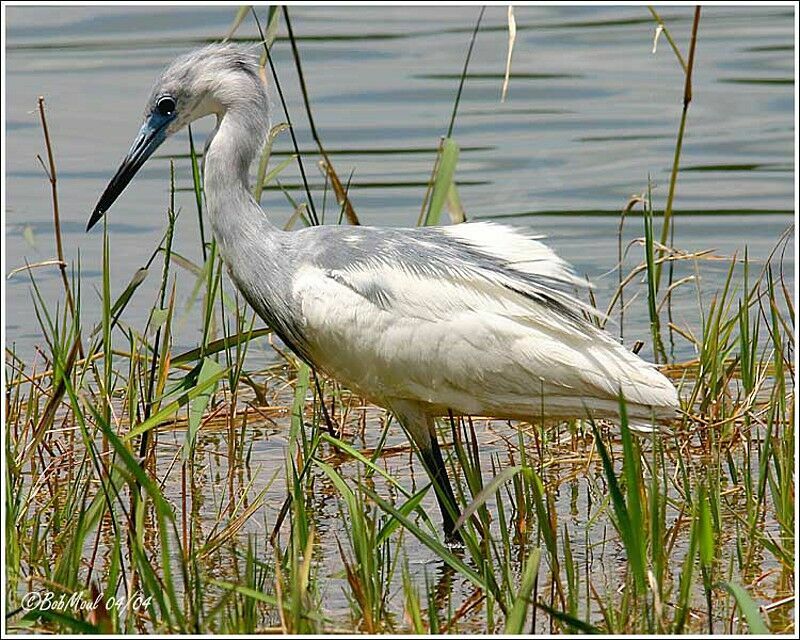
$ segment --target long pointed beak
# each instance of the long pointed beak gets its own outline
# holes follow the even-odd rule
[[[172,119],[155,122],[156,118],[150,117],[142,126],[127,155],[123,160],[117,171],[102,194],[89,220],[87,227],[87,232],[97,223],[116,200],[145,162],[167,137],[167,126]]]

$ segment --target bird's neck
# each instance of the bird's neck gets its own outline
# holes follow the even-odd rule
[[[268,127],[266,119],[255,121],[241,115],[234,110],[228,110],[218,121],[218,126],[206,149],[204,160],[204,193],[214,236],[233,281],[248,302],[286,344],[291,346],[299,353],[304,353],[297,329],[292,323],[292,315],[287,305],[291,304],[293,265],[290,233],[281,230],[270,223],[265,213],[251,195],[248,182],[249,168],[262,147]]]
[[[213,233],[225,259],[230,263],[243,239],[258,237],[265,239],[271,234],[280,234],[279,230],[269,222],[266,215],[251,194],[249,184],[249,170],[256,155],[262,150],[268,127],[266,116],[248,116],[247,112],[230,109],[221,116],[204,154],[204,193]]]

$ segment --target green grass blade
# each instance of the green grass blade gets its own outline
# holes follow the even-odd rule
[[[734,598],[746,620],[751,634],[758,635],[769,635],[770,632],[762,617],[758,606],[753,600],[747,591],[740,585],[734,582],[721,582],[720,585],[730,593]]]
[[[365,486],[363,491],[386,512],[394,517],[421,542],[435,553],[440,559],[458,572],[479,588],[486,591],[490,591],[490,587],[481,575],[480,575],[449,550],[443,543],[422,531],[419,527],[405,516],[399,510]]]
[[[209,342],[205,348],[195,348],[177,355],[171,359],[173,365],[181,364],[197,360],[202,357],[212,355],[221,351],[234,348],[251,340],[268,335],[272,330],[268,328],[263,328],[259,329],[245,331]]]
[[[420,504],[429,491],[432,485],[429,483],[410,498],[405,503],[399,507],[399,512],[407,517],[418,508]],[[400,524],[399,520],[392,518],[383,526],[376,537],[376,545],[379,546],[393,533]]]
[[[607,481],[616,518],[616,523],[628,555],[629,564],[639,593],[644,593],[646,589],[646,582],[645,567],[643,563],[644,554],[640,552],[641,544],[640,536],[645,532],[633,530],[629,511],[619,485],[614,469],[613,464],[595,423],[592,421],[591,425],[593,430],[596,444],[601,457],[604,470]]]
[[[377,473],[401,492],[407,498],[411,498],[413,494],[400,484],[395,478],[362,454],[350,445],[324,432],[320,434],[320,439],[348,454],[359,461],[373,471]]]
[[[541,556],[541,550],[535,547],[530,553],[525,564],[523,575],[518,592],[508,616],[504,632],[508,634],[518,635],[523,633],[529,607],[531,603],[531,596],[536,578],[538,574]]]
[[[707,491],[704,483],[700,488],[698,501],[699,517],[699,551],[701,563],[704,567],[708,568],[712,566],[714,558],[714,529],[712,519],[711,511],[707,497]]]
[[[512,478],[523,469],[521,466],[516,466],[505,469],[499,474],[493,478],[491,482],[487,485],[477,494],[473,500],[464,510],[455,525],[454,530],[458,531],[469,518],[488,500],[497,492],[500,487]]]
[[[263,186],[270,184],[274,180],[295,160],[296,156],[292,154],[264,175],[263,180]]]
[[[203,217],[203,208],[202,181],[197,153],[194,144],[191,125],[188,128],[190,147],[190,155],[192,175],[192,189],[194,193],[196,206],[201,244],[201,248],[204,261],[207,260],[207,253],[206,240]]]
[[[179,398],[161,409],[149,418],[133,427],[123,438],[125,442],[158,426],[176,413],[183,406],[201,394],[207,389],[215,385],[222,376],[227,372],[227,368],[222,370],[202,383],[198,383],[195,387],[181,394]]]
[[[195,396],[189,404],[188,426],[183,451],[183,461],[188,460],[194,447],[196,435],[200,427],[201,421],[209,402],[217,387],[218,383],[225,371],[224,367],[211,358],[206,357],[203,362],[198,374],[197,385],[203,385],[212,378],[216,382],[204,388],[202,392]]]
[[[590,624],[563,612],[558,611],[541,602],[537,602],[536,606],[564,624],[578,632],[586,634],[597,634],[601,633],[600,629]]]
[[[428,210],[424,223],[425,225],[434,226],[440,224],[442,210],[447,199],[450,188],[453,183],[454,176],[460,148],[452,138],[443,138],[441,146],[441,152]]]

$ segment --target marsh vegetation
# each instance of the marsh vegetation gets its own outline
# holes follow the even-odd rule
[[[150,249],[137,247],[142,267],[126,270],[115,261],[112,221],[93,239],[103,250],[95,265],[63,246],[64,198],[59,199],[57,131],[48,129],[44,102],[36,113],[43,128],[41,159],[55,223],[55,260],[28,265],[13,278],[27,278],[39,338],[35,349],[6,348],[5,401],[6,629],[13,632],[222,633],[278,632],[451,633],[605,632],[610,633],[795,632],[795,324],[793,228],[770,239],[773,250],[756,259],[746,250],[726,256],[710,247],[685,251],[675,240],[681,189],[683,144],[692,127],[692,76],[702,64],[704,14],[683,7],[681,38],[657,11],[643,13],[641,25],[662,30],[661,55],[673,57],[677,87],[667,182],[660,190],[645,169],[630,180],[646,186],[637,197],[621,200],[612,222],[613,285],[588,299],[608,316],[607,329],[658,363],[680,390],[683,415],[666,431],[643,437],[622,425],[591,421],[506,423],[482,417],[439,421],[440,437],[464,516],[463,547],[448,546],[442,538],[433,491],[404,434],[388,415],[303,364],[261,325],[224,275],[223,264],[203,222],[201,143],[195,137],[158,177],[171,185],[163,206],[163,234]],[[342,171],[341,155],[315,131],[309,148],[300,148],[288,133],[287,119],[298,129],[317,114],[308,84],[302,111],[285,111],[276,95],[273,134],[256,171],[256,198],[281,197],[287,228],[320,221],[352,225],[365,216],[358,205],[358,179]],[[485,80],[468,57],[446,79],[452,89],[442,138],[419,150],[429,170],[408,183],[421,196],[404,224],[457,222],[469,214],[468,181],[459,181],[459,156],[469,158],[470,139],[459,134],[460,86]],[[257,10],[266,47],[283,48],[286,65],[276,69],[283,88],[309,68],[301,33],[290,32],[281,10]],[[75,610],[24,606],[30,592],[81,593],[86,601],[131,603]],[[258,42],[261,37],[240,35],[255,16],[247,9],[233,19],[229,37]],[[475,23],[457,32],[464,48],[481,32]],[[58,293],[43,292],[40,279],[52,270]],[[190,346],[183,337],[187,323],[199,328]],[[485,35],[507,41],[507,25]],[[304,161],[295,186],[285,178]],[[180,228],[200,239],[191,249]],[[141,323],[131,309],[147,307]],[[86,269],[99,272],[88,288]]]

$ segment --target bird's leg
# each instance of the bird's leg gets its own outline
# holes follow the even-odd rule
[[[443,527],[446,539],[452,542],[461,542],[461,535],[454,530],[456,521],[460,516],[458,505],[448,476],[435,429],[434,419],[423,411],[419,405],[405,401],[392,402],[391,409],[405,429],[410,438],[418,448],[420,457],[427,472],[433,483],[438,503],[443,519]]]
[[[436,434],[432,431],[430,441],[430,447],[426,449],[420,447],[420,453],[425,467],[435,486],[437,499],[443,519],[443,528],[447,540],[455,542],[461,542],[460,533],[454,531],[456,521],[460,514],[455,496],[449,479]]]

